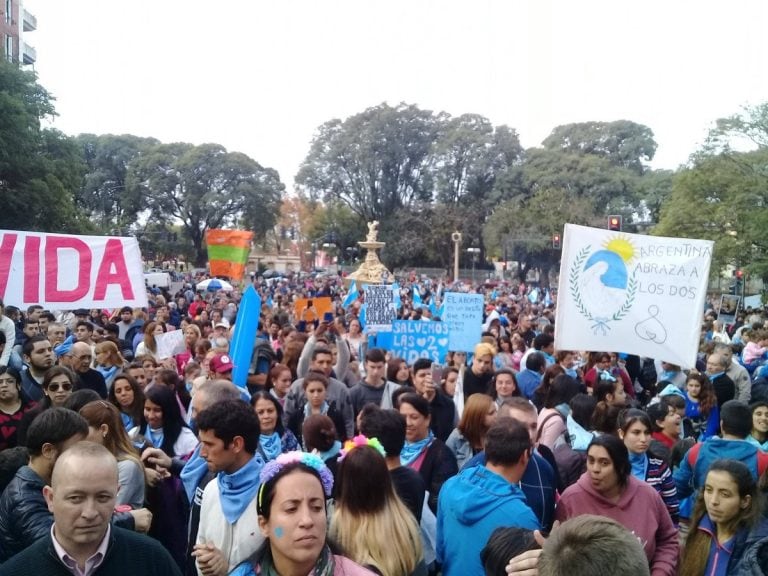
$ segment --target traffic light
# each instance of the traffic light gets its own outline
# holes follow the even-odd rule
[[[741,279],[743,278],[743,270],[739,269],[735,271],[735,277],[740,280]]]
[[[618,232],[622,231],[622,215],[612,215],[608,217],[608,226],[609,230],[614,231],[618,231]]]
[[[552,238],[552,245],[553,249],[560,249],[561,247],[561,238],[560,234],[554,234]]]

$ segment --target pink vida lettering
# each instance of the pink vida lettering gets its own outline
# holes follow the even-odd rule
[[[120,287],[124,299],[133,300],[134,294],[128,273],[122,242],[115,238],[106,240],[103,256],[95,263],[93,251],[87,243],[77,237],[49,235],[37,236],[28,233],[24,238],[23,250],[17,250],[18,234],[4,234],[0,246],[0,294],[5,297],[15,252],[18,258],[23,255],[23,298],[25,302],[33,303],[41,301],[58,302],[74,302],[86,296],[93,287],[94,300],[105,299],[108,286],[115,285]],[[79,261],[75,274],[77,281],[76,287],[69,289],[60,289],[58,283],[60,269],[69,272],[75,258]],[[44,271],[44,298],[40,299],[40,272],[41,258]],[[90,284],[92,266],[98,266],[94,285]],[[64,251],[71,253],[64,258]]]

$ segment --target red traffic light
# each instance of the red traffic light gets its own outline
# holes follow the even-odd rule
[[[737,272],[735,273],[736,277],[740,279],[743,278],[743,270],[739,270],[741,269],[735,271]]]
[[[622,215],[613,215],[608,217],[608,226],[609,230],[616,231],[622,231]]]
[[[552,245],[554,249],[559,249],[561,246],[561,238],[559,234],[554,234],[552,238]]]

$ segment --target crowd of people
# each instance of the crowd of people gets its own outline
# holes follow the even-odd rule
[[[469,350],[453,350],[441,364],[423,357],[410,364],[377,345],[376,336],[365,333],[364,296],[347,300],[342,279],[294,277],[254,281],[263,303],[246,382],[234,385],[231,352],[241,292],[197,292],[191,282],[174,294],[152,289],[146,309],[56,311],[37,306],[0,309],[0,575],[33,574],[335,575],[419,576],[601,574],[710,576],[768,574],[768,514],[764,499],[768,461],[768,328],[761,310],[740,314],[732,325],[720,324],[712,306],[705,311],[696,366],[680,367],[663,360],[616,352],[554,349],[554,303],[549,293],[543,302],[524,285],[495,288],[453,286],[485,294],[481,339]],[[435,310],[446,288],[440,282],[403,280],[397,287],[398,318],[440,322]],[[323,316],[295,311],[297,299],[330,298],[332,312]],[[182,330],[185,349],[164,353],[162,334]]]

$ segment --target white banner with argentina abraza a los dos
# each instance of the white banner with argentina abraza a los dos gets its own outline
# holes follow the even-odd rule
[[[687,368],[695,365],[713,246],[711,241],[646,236],[566,224],[564,233],[555,332],[556,349],[622,352],[659,359]]]

